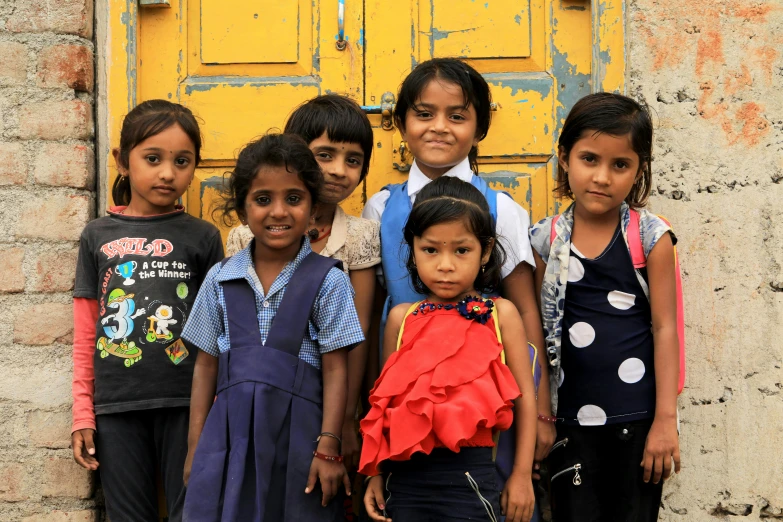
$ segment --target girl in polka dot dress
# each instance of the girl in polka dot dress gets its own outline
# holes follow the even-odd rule
[[[667,223],[644,209],[651,188],[652,122],[646,109],[625,96],[598,92],[577,102],[565,122],[559,141],[556,195],[574,200],[561,216],[545,218],[530,229],[536,264],[536,282],[544,324],[550,370],[550,388],[558,435],[549,457],[555,522],[580,521],[644,522],[657,520],[663,480],[680,469],[676,405],[679,369],[679,347],[676,322],[674,235]],[[639,214],[639,233],[647,263],[646,272],[634,269],[628,248],[628,228],[633,210]]]

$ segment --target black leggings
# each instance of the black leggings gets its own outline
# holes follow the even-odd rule
[[[436,522],[470,520],[493,521],[501,517],[499,503],[500,491],[496,482],[491,448],[462,448],[459,454],[442,448],[436,448],[430,455],[414,454],[411,460],[403,462],[388,462],[383,463],[387,489],[386,514],[396,522]]]
[[[159,467],[165,491],[170,522],[181,522],[185,490],[183,484],[184,463],[187,453],[187,443],[189,407],[178,407],[97,415],[96,446],[100,477],[104,493],[107,514],[112,521],[133,522],[153,522],[158,520],[158,491],[156,485],[156,463]]]
[[[647,435],[651,425],[651,419],[633,422],[600,426],[558,426],[557,440],[549,457],[552,485],[552,507],[555,522],[657,522],[662,490],[663,480],[656,484],[643,482],[643,468],[639,465],[642,460]]]

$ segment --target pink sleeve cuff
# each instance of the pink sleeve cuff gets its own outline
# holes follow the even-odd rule
[[[98,303],[96,299],[82,298],[74,298],[73,303],[74,310],[73,373],[72,389],[73,399],[73,417],[72,432],[81,429],[88,428],[95,429],[94,396],[94,356],[96,333],[96,327],[98,316]]]

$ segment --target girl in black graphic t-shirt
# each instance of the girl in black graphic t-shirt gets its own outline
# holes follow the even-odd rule
[[[158,520],[156,472],[161,469],[170,521],[181,520],[184,496],[183,469],[186,455],[190,390],[195,355],[179,335],[207,270],[224,256],[220,234],[213,225],[188,215],[177,203],[190,184],[200,157],[201,138],[198,125],[190,110],[161,99],[142,103],[124,118],[119,147],[113,151],[119,172],[112,193],[115,205],[106,216],[89,223],[81,235],[74,295],[74,355],[72,447],[77,464],[100,472],[109,517],[113,520]]]

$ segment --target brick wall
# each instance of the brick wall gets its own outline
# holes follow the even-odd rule
[[[78,239],[81,229],[94,216],[95,178],[93,103],[94,81],[93,0],[0,0],[0,311],[0,465],[0,521],[89,522],[98,521],[93,478],[73,462],[70,449],[70,403],[72,316],[70,305]]]

